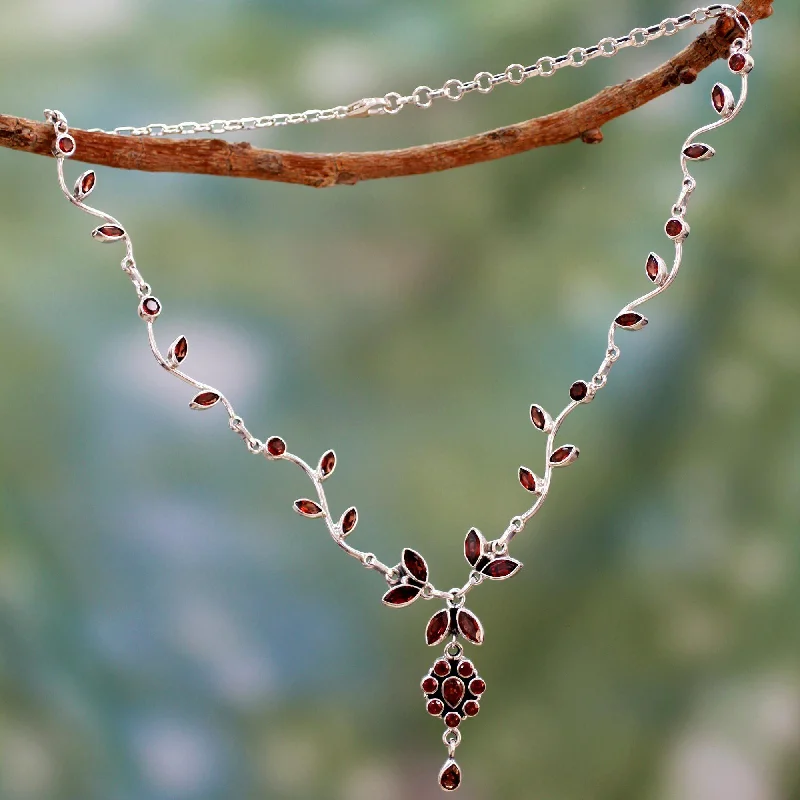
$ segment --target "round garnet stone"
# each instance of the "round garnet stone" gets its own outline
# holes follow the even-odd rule
[[[448,662],[444,660],[440,660],[435,663],[433,670],[434,674],[440,677],[444,677],[450,674],[450,666]]]
[[[440,716],[444,709],[444,705],[442,701],[437,699],[431,699],[427,704],[427,712],[433,716]]]
[[[75,143],[73,139],[69,136],[65,136],[60,138],[58,142],[58,147],[61,152],[65,154],[69,154],[73,152],[75,148]]]
[[[422,689],[425,694],[430,694],[436,691],[438,687],[438,681],[433,677],[429,675],[422,683]]]
[[[477,715],[480,710],[480,706],[478,702],[473,700],[465,702],[464,709],[464,713],[469,717],[473,717]]]
[[[745,55],[741,53],[738,53],[731,56],[728,63],[731,70],[735,72],[740,72],[746,67],[747,63],[747,59]]]
[[[481,678],[477,678],[472,680],[469,686],[469,689],[471,693],[478,696],[483,694],[486,689],[486,684]]]
[[[474,668],[470,661],[462,661],[459,665],[457,671],[459,675],[463,678],[470,678],[474,673]]]
[[[279,437],[271,437],[267,443],[267,449],[270,455],[277,457],[283,455],[286,450],[286,443]]]
[[[569,393],[572,400],[579,402],[585,399],[588,393],[588,385],[583,381],[578,381],[573,383]]]
[[[461,721],[461,717],[455,712],[450,712],[445,716],[444,720],[446,725],[450,728],[454,728],[458,727]]]
[[[157,316],[161,310],[160,302],[153,296],[145,298],[142,302],[142,312],[148,316]]]
[[[684,229],[683,223],[678,218],[671,218],[666,224],[665,228],[667,235],[673,238],[680,236]]]

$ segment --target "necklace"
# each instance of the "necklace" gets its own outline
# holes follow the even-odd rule
[[[501,73],[480,72],[470,81],[447,80],[441,88],[418,87],[410,96],[393,93],[330,109],[228,121],[118,128],[111,133],[136,136],[230,131],[379,114],[396,114],[409,103],[427,109],[438,97],[459,100],[470,91],[485,93],[502,83],[520,84],[529,77],[551,75],[564,66],[580,66],[599,56],[614,56],[622,47],[638,47],[688,27],[722,17],[733,19],[740,35],[729,47],[728,68],[742,80],[738,99],[725,84],[715,83],[710,96],[717,119],[691,133],[680,148],[681,189],[663,230],[675,247],[671,266],[654,252],[645,261],[645,274],[651,285],[649,291],[623,307],[610,324],[605,352],[596,373],[588,380],[577,380],[569,388],[567,405],[554,417],[537,403],[530,406],[530,423],[546,436],[544,468],[540,476],[526,466],[519,467],[518,481],[534,500],[527,510],[512,517],[502,534],[489,541],[476,527],[468,531],[462,549],[470,571],[463,586],[441,591],[432,583],[424,556],[405,547],[397,564],[389,566],[372,553],[359,550],[348,541],[359,521],[357,507],[351,506],[339,514],[332,511],[324,488],[338,464],[334,450],[327,450],[314,464],[293,453],[284,439],[276,435],[259,440],[248,429],[231,402],[220,390],[189,375],[182,367],[190,352],[186,337],[180,336],[163,352],[155,338],[155,324],[163,308],[137,266],[130,234],[116,218],[85,203],[95,189],[97,180],[94,170],[83,172],[70,190],[65,179],[64,164],[78,149],[65,116],[56,110],[44,112],[55,133],[53,145],[60,188],[72,204],[103,222],[91,232],[97,242],[122,244],[126,252],[120,264],[136,290],[139,316],[145,322],[150,347],[158,365],[193,389],[189,408],[205,411],[219,405],[227,412],[229,428],[241,438],[251,454],[296,465],[309,478],[312,492],[294,502],[294,510],[305,518],[322,520],[336,545],[368,569],[381,575],[388,586],[381,601],[389,607],[402,608],[421,598],[440,601],[443,607],[430,618],[424,634],[428,646],[446,645],[420,683],[426,712],[443,720],[447,758],[439,775],[439,785],[448,792],[460,787],[463,772],[455,759],[463,722],[479,713],[487,685],[459,640],[481,646],[485,636],[483,624],[466,606],[467,594],[486,581],[503,581],[517,574],[523,564],[509,554],[512,543],[541,508],[549,492],[555,470],[575,463],[581,453],[576,445],[555,443],[566,418],[580,406],[590,403],[604,386],[622,351],[616,341],[619,331],[638,332],[649,322],[639,309],[673,284],[682,263],[684,243],[690,231],[686,217],[688,205],[697,183],[689,167],[715,156],[715,149],[698,138],[728,123],[739,114],[747,98],[748,76],[754,65],[751,55],[752,27],[748,18],[731,5],[714,4],[647,28],[637,28],[621,38],[607,38],[590,48],[572,48],[564,57],[540,59],[529,68],[515,63]]]

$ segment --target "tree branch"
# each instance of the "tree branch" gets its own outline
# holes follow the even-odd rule
[[[256,148],[247,143],[231,143],[218,139],[178,140],[121,136],[72,130],[78,145],[77,160],[92,164],[132,170],[204,174],[276,181],[322,188],[335,185],[350,185],[366,180],[431,173],[502,158],[545,146],[564,143],[580,138],[591,144],[602,140],[601,126],[655,99],[683,83],[693,83],[699,72],[727,53],[729,43],[739,33],[731,18],[721,17],[713,29],[699,36],[694,42],[668,62],[640,78],[606,88],[593,97],[567,109],[527,121],[456,140],[389,151],[328,154],[302,153]],[[0,114],[0,146],[52,157],[52,125]],[[744,0],[739,7],[754,22],[771,16],[773,0]]]

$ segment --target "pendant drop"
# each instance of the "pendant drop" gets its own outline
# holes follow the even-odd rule
[[[443,790],[448,791],[454,791],[459,788],[461,781],[461,771],[457,762],[452,758],[448,758],[441,771],[439,777],[439,782]]]

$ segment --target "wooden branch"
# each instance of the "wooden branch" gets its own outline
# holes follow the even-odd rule
[[[697,74],[727,52],[730,42],[739,32],[730,17],[721,17],[713,29],[699,36],[692,44],[663,65],[640,78],[609,87],[589,99],[559,112],[458,140],[386,151],[328,154],[302,153],[256,148],[247,143],[231,143],[218,139],[177,140],[120,136],[72,130],[79,148],[75,160],[116,168],[160,172],[193,173],[276,181],[322,188],[337,185],[352,185],[365,180],[430,173],[502,158],[545,146],[564,143],[580,138],[589,144],[602,141],[602,126],[683,84],[695,81]],[[51,157],[53,133],[51,125],[0,114],[0,146]],[[771,16],[773,0],[744,0],[739,7],[754,22]]]

